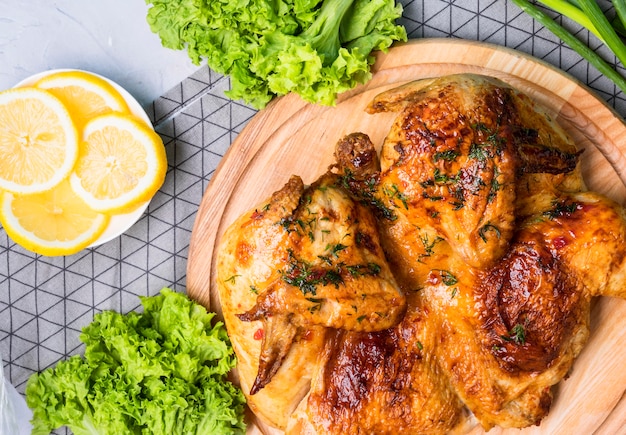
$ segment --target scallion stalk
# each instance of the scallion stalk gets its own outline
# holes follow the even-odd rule
[[[538,0],[541,4],[570,19],[590,31],[604,43],[603,37],[590,20],[577,5],[565,0]]]
[[[611,25],[604,13],[595,0],[578,0],[578,4],[581,9],[587,16],[601,35],[605,43],[625,67],[626,65],[626,47]]]
[[[512,0],[519,8],[541,24],[568,45],[604,75],[614,82],[625,94],[626,92],[626,79],[619,74],[615,69],[595,52],[566,29],[554,21],[553,19],[527,0]],[[578,3],[582,3],[587,0],[579,0]]]
[[[616,23],[612,23],[613,28],[617,31],[625,30],[623,29],[626,28],[626,0],[611,0],[614,7],[621,26],[617,29]]]

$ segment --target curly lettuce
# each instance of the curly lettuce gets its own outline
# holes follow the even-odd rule
[[[198,65],[205,59],[210,69],[231,77],[231,88],[226,95],[233,99],[240,99],[257,108],[263,108],[273,97],[293,92],[300,95],[305,101],[334,106],[338,94],[353,88],[371,78],[370,66],[374,61],[373,51],[386,51],[394,41],[407,41],[406,29],[395,22],[402,14],[402,6],[391,0],[145,0],[149,6],[147,20],[152,31],[159,35],[163,46],[173,49],[186,49],[192,61]]]
[[[75,435],[164,434],[243,434],[245,430],[244,417],[245,398],[240,390],[227,380],[227,375],[235,364],[235,357],[225,329],[220,322],[212,323],[214,315],[182,294],[164,288],[159,295],[141,298],[143,313],[133,312],[124,315],[110,310],[95,315],[93,323],[83,329],[81,340],[85,345],[84,356],[76,355],[29,378],[26,389],[26,400],[33,413],[33,435],[48,434],[53,430],[63,426],[69,427]]]

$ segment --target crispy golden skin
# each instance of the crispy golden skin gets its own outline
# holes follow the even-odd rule
[[[623,259],[625,252],[619,241],[626,233],[623,211],[593,193],[575,197],[577,211],[553,220],[530,221],[518,232],[507,255],[495,266],[486,270],[469,269],[458,259],[447,258],[442,245],[438,258],[454,278],[446,283],[435,272],[420,291],[408,295],[409,305],[403,322],[391,330],[370,334],[343,333],[342,340],[326,343],[327,359],[314,381],[305,419],[315,433],[397,433],[396,428],[402,433],[447,433],[462,428],[469,409],[486,430],[496,425],[504,427],[524,427],[536,424],[548,413],[552,398],[551,387],[564,378],[588,337],[589,301],[594,294],[623,295]],[[593,229],[587,225],[588,212],[607,223]],[[593,244],[595,252],[584,251]],[[622,258],[622,263],[615,263],[614,258]]]
[[[539,112],[529,98],[495,79],[472,75],[456,75],[437,79],[414,82],[379,95],[367,107],[368,112],[395,111],[399,113],[383,145],[381,156],[380,198],[406,220],[408,225],[424,225],[424,216],[436,232],[448,242],[467,264],[479,268],[489,266],[504,254],[515,227],[515,186],[520,172],[559,173],[572,171],[576,165],[576,152],[564,132],[543,113]]]
[[[398,323],[405,309],[405,300],[386,261],[380,244],[374,216],[370,210],[352,199],[341,185],[339,176],[330,173],[325,175],[306,189],[298,177],[294,177],[266,203],[243,216],[230,226],[223,239],[218,260],[218,284],[227,327],[241,345],[234,348],[244,361],[258,360],[258,370],[252,383],[251,375],[254,369],[247,367],[242,375],[251,395],[259,394],[269,383],[275,388],[283,382],[287,391],[294,383],[291,376],[310,373],[310,369],[289,361],[289,355],[305,346],[315,348],[320,343],[302,339],[311,335],[317,338],[324,335],[318,328],[339,328],[352,331],[374,331],[386,329]],[[306,365],[314,364],[315,354],[309,354],[308,347],[300,361]],[[257,338],[260,344],[239,340],[239,335],[250,337],[252,331],[258,331]],[[273,381],[285,363],[289,371]],[[280,425],[277,419],[271,419],[273,423]]]
[[[261,318],[267,330],[277,329],[274,345],[262,349],[275,349],[280,368],[253,398],[252,405],[261,416],[279,404],[282,416],[269,421],[291,433],[362,434],[410,433],[437,434],[464,432],[474,419],[487,430],[495,426],[522,427],[538,424],[550,410],[553,386],[563,379],[588,338],[591,298],[601,295],[626,297],[626,215],[623,208],[598,194],[586,191],[577,163],[580,153],[554,120],[526,96],[496,79],[466,74],[414,82],[376,97],[368,111],[398,111],[398,116],[382,146],[380,158],[367,134],[353,133],[338,141],[333,169],[310,188],[315,192],[340,185],[348,189],[354,203],[371,210],[368,233],[377,248],[355,253],[362,265],[365,253],[376,252],[376,261],[389,266],[382,282],[389,284],[389,291],[374,292],[382,301],[401,300],[388,323],[363,328],[346,314],[346,303],[331,310],[342,314],[344,321],[329,321],[330,317],[302,314],[304,302],[281,304],[287,297],[274,297],[272,293],[300,295],[266,286],[268,292],[239,306],[234,327],[226,323],[236,344],[239,330]],[[288,394],[281,402],[271,389],[303,376],[298,395]],[[250,357],[239,364],[252,373],[257,365]],[[290,261],[283,255],[282,260],[271,260],[270,270]],[[225,257],[223,268],[232,274],[232,258]],[[242,292],[245,284],[223,288],[228,292]],[[316,340],[302,341],[307,330],[315,331]],[[263,351],[257,349],[248,355],[261,355],[259,368],[263,371]],[[287,215],[300,216],[294,207],[285,206]],[[289,240],[282,234],[272,249]],[[233,231],[240,233],[245,226],[239,223]],[[311,262],[313,250],[303,256]],[[298,364],[290,363],[297,351]],[[340,228],[338,234],[355,231]]]

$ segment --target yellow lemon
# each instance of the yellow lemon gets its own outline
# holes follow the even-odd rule
[[[15,193],[31,193],[45,191],[55,186],[69,174],[76,160],[78,147],[77,132],[68,111],[59,99],[44,90],[32,88],[18,88],[0,92],[0,188]]]
[[[167,166],[166,153],[160,136],[142,122],[133,118],[116,113],[110,113],[94,118],[85,125],[79,148],[79,156],[70,177],[71,185],[75,192],[93,209],[100,212],[115,213],[128,211],[151,199],[164,182]]]
[[[0,197],[0,220],[7,234],[18,244],[31,251],[47,256],[68,255],[75,253],[90,245],[102,234],[109,222],[109,216],[91,210],[72,190],[67,179],[52,189],[42,193],[19,195],[8,192],[3,192]]]
[[[130,111],[122,95],[106,80],[94,74],[82,71],[59,71],[43,77],[34,84],[35,87],[47,90],[59,98],[68,109],[79,129],[83,127],[87,121],[96,116],[113,111],[124,113],[129,113]]]

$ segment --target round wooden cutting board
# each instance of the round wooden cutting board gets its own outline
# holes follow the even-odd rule
[[[548,108],[584,151],[582,159],[584,176],[590,189],[603,193],[622,204],[626,204],[626,126],[618,115],[584,86],[559,70],[527,55],[499,46],[453,39],[423,39],[396,46],[387,53],[378,55],[371,81],[341,96],[335,108],[304,103],[296,94],[276,99],[254,117],[229,148],[205,193],[197,215],[190,243],[187,272],[187,291],[190,297],[221,315],[214,279],[216,254],[222,233],[239,215],[260,203],[272,193],[282,187],[292,174],[300,175],[305,183],[310,183],[325,171],[332,161],[335,142],[346,134],[357,131],[366,132],[379,147],[397,114],[389,113],[370,115],[363,110],[374,96],[383,91],[417,79],[456,73],[472,72],[497,77],[525,92]],[[538,427],[509,431],[515,434],[593,434],[626,434],[626,301],[601,297],[592,310],[590,341],[575,364],[570,377],[556,388],[555,401],[549,416]],[[494,429],[489,434],[509,433],[505,430]],[[472,433],[483,433],[478,427]]]

